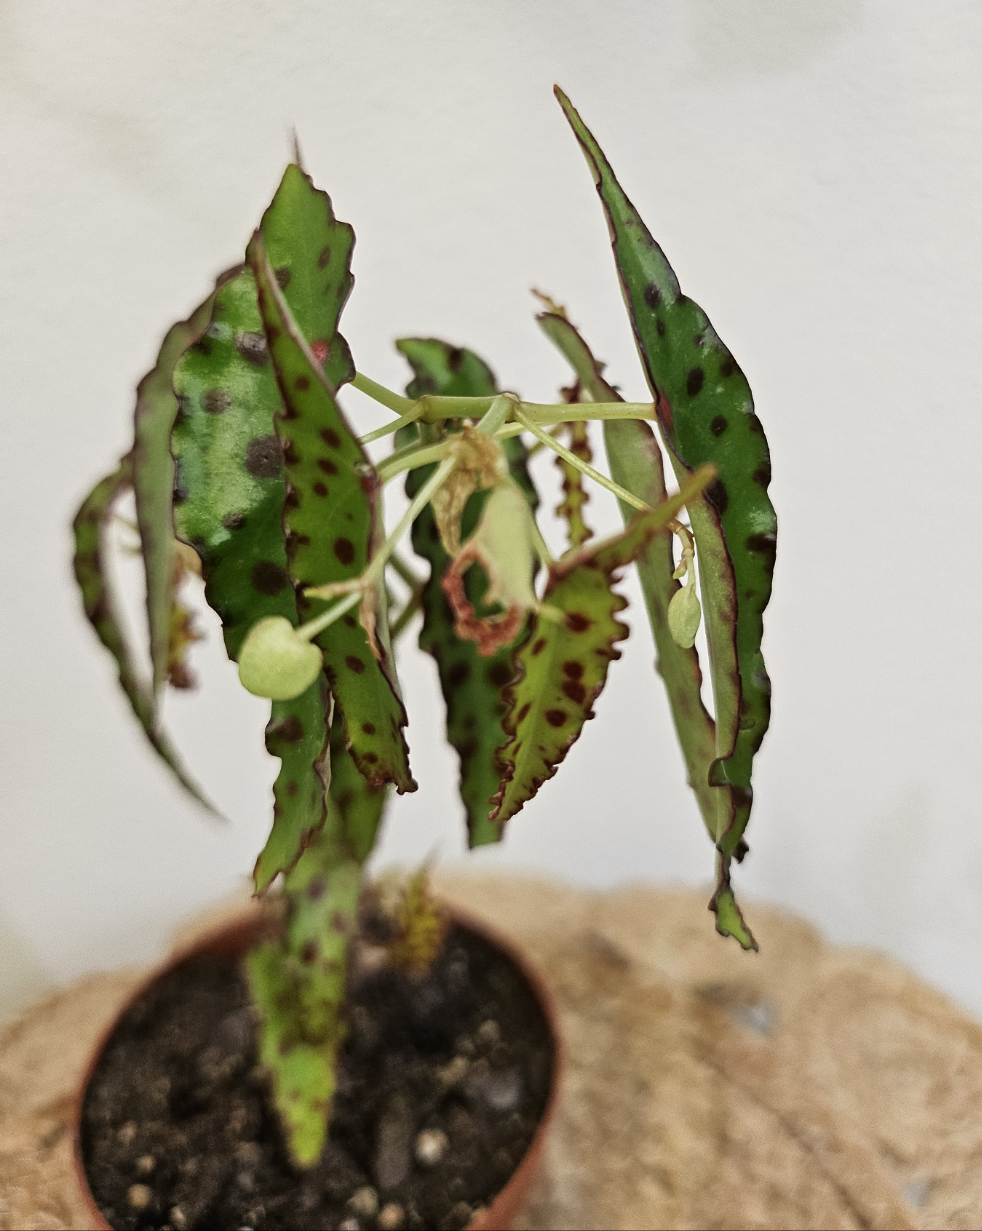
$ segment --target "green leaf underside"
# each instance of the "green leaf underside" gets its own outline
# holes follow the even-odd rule
[[[269,350],[283,400],[283,412],[276,418],[288,476],[288,496],[284,509],[288,570],[298,592],[298,605],[305,620],[312,619],[336,601],[304,598],[303,588],[353,580],[366,570],[381,527],[378,509],[382,483],[347,422],[326,379],[291,316],[257,236],[252,245],[252,260]],[[346,744],[358,769],[373,788],[392,782],[400,793],[417,789],[408,767],[408,751],[403,734],[407,722],[388,641],[383,584],[380,588],[376,627],[380,659],[373,654],[364,628],[351,611],[317,637],[330,683],[344,716]]]
[[[542,602],[560,613],[560,619],[535,618],[527,637],[515,652],[516,680],[504,694],[509,707],[503,725],[510,739],[497,753],[502,776],[492,817],[505,821],[519,811],[554,773],[583,728],[605,683],[610,661],[621,656],[614,645],[627,637],[627,627],[615,617],[628,603],[612,587],[618,572],[642,552],[656,534],[664,533],[666,522],[706,486],[708,474],[701,472],[689,477],[678,493],[651,511],[636,514],[622,534],[568,553],[551,566]]]
[[[253,272],[248,266],[217,290],[210,324],[201,340],[187,350],[175,368],[174,385],[180,408],[171,441],[175,462],[175,521],[178,534],[201,555],[207,600],[221,618],[229,657],[235,659],[248,629],[262,617],[278,615],[298,624],[297,600],[288,572],[282,515],[286,489],[282,452],[273,421],[282,404],[263,329]],[[350,227],[335,220],[330,201],[297,166],[289,166],[260,228],[290,310],[314,345],[335,388],[351,379],[354,371],[347,345],[337,330],[340,312],[351,288],[350,260],[354,236]],[[305,695],[273,707],[267,745],[271,754],[285,757],[274,787],[274,828],[255,868],[259,887],[290,867],[327,813],[322,761],[329,727],[317,684]]]
[[[729,785],[732,807],[718,832],[719,868],[716,895],[717,925],[748,946],[753,940],[743,924],[730,925],[739,915],[729,884],[729,861],[746,853],[743,837],[752,804],[752,762],[770,721],[770,686],[761,651],[763,612],[770,597],[776,545],[776,517],[767,493],[771,472],[768,448],[747,381],[700,307],[682,293],[669,263],[619,185],[600,148],[562,92],[556,93],[592,170],[607,217],[616,262],[642,362],[655,399],[659,425],[677,475],[709,461],[717,467],[718,478],[689,513],[700,552],[716,711],[717,758],[710,773],[713,785]]]
[[[172,387],[175,365],[189,346],[200,338],[210,322],[214,298],[213,293],[185,320],[174,325],[165,336],[155,366],[138,384],[134,417],[133,486],[146,581],[146,601],[154,692],[159,693],[167,679],[171,611],[173,603],[173,504],[174,464],[170,450],[170,437],[178,410],[178,402]],[[219,285],[239,271],[231,271],[218,280]]]
[[[188,776],[166,734],[160,729],[153,691],[149,683],[142,680],[133,660],[112,586],[107,556],[107,533],[115,503],[132,485],[132,458],[127,454],[114,473],[101,480],[83,501],[73,522],[75,547],[73,565],[86,616],[100,640],[116,662],[120,685],[151,745],[188,792],[211,812],[217,812],[197,784]]]
[[[702,674],[696,649],[681,648],[669,634],[666,608],[681,584],[672,576],[675,568],[671,536],[657,535],[638,557],[636,563],[656,647],[657,667],[666,689],[688,777],[710,836],[715,841],[720,789],[709,784],[709,771],[715,756],[715,726],[701,699]],[[642,420],[608,420],[603,423],[605,446],[612,479],[654,507],[667,497],[662,456],[650,425]],[[594,401],[624,400],[603,377],[603,365],[598,362],[575,327],[565,317],[545,312],[536,318],[543,330],[568,359],[580,383]],[[619,502],[625,526],[635,514],[635,509],[623,502]]]
[[[512,650],[524,634],[489,658],[480,656],[475,643],[459,638],[454,630],[454,617],[440,580],[451,560],[440,542],[432,509],[428,506],[417,518],[412,529],[413,550],[430,564],[430,575],[424,586],[422,600],[423,622],[418,645],[435,659],[446,707],[447,738],[460,758],[460,795],[466,811],[469,845],[474,847],[500,841],[504,827],[488,820],[490,800],[501,781],[494,751],[507,739],[501,724],[505,709],[501,690],[513,680]],[[489,396],[498,392],[496,378],[486,363],[473,352],[435,339],[403,338],[395,343],[412,367],[414,374],[405,394],[415,399],[425,394],[453,396]],[[535,509],[538,502],[526,469],[526,451],[518,436],[504,442],[512,474]],[[487,493],[478,492],[468,502],[461,525],[464,539],[475,529]],[[478,604],[483,579],[475,567],[464,576],[468,601]],[[407,495],[414,496],[433,470],[429,467],[410,472],[406,482]],[[407,430],[399,443],[415,438],[416,428]]]
[[[261,943],[246,958],[246,969],[254,1001],[261,1015],[260,1061],[271,1073],[274,1100],[295,1162],[304,1167],[313,1165],[321,1155],[326,1139],[330,1104],[334,1093],[337,1056],[345,1034],[343,1011],[349,943],[354,934],[362,875],[360,865],[326,828],[316,835],[287,877],[286,896],[291,908],[280,939]]]

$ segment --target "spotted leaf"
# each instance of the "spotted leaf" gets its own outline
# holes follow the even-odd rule
[[[763,613],[770,596],[776,544],[776,517],[767,493],[771,472],[769,451],[746,378],[699,306],[682,293],[672,268],[618,183],[602,151],[563,93],[556,92],[591,168],[607,217],[617,266],[637,345],[655,401],[659,425],[677,476],[709,461],[717,467],[718,477],[690,513],[700,558],[716,709],[716,755],[709,778],[714,786],[728,787],[728,804],[717,828],[718,872],[714,902],[719,930],[735,936],[744,947],[754,947],[753,939],[741,918],[730,888],[730,861],[745,854],[744,833],[751,810],[753,761],[770,721],[770,686],[761,651]]]
[[[345,745],[343,722],[336,706],[330,737],[330,758],[331,770],[329,804],[329,818],[334,831],[345,844],[352,857],[361,862],[368,858],[373,849],[384,809],[390,793],[390,786],[372,787],[358,770]]]
[[[361,866],[336,839],[329,826],[316,835],[286,879],[288,912],[281,937],[255,947],[246,958],[247,977],[261,1018],[259,1059],[272,1075],[273,1098],[294,1161],[303,1168],[318,1161],[326,1141],[329,1111],[336,1084],[337,1056],[345,1035],[343,1011],[349,945],[354,935],[362,877]]]
[[[382,535],[378,506],[382,483],[339,407],[334,392],[290,312],[267,257],[261,236],[256,234],[250,251],[270,355],[284,404],[276,419],[287,471],[287,498],[284,508],[288,570],[298,592],[298,603],[304,619],[313,619],[334,601],[304,597],[304,588],[354,580],[364,572]],[[365,629],[351,612],[315,638],[323,653],[326,671],[344,718],[346,744],[357,767],[373,788],[392,782],[400,792],[416,790],[408,765],[408,752],[403,734],[406,720],[390,648],[383,587],[379,587],[375,626],[380,656],[374,655]]]
[[[129,455],[123,458],[117,470],[99,482],[82,503],[73,522],[75,546],[73,565],[86,616],[100,640],[116,661],[120,685],[151,745],[190,794],[213,813],[214,808],[184,769],[169,739],[160,727],[152,685],[140,676],[125,635],[116,597],[113,590],[109,565],[107,535],[115,504],[132,486],[132,460]]]
[[[212,294],[185,320],[174,325],[166,334],[154,367],[138,384],[134,421],[134,443],[132,453],[134,498],[146,579],[146,601],[154,692],[159,692],[168,677],[170,635],[174,600],[174,539],[173,506],[174,464],[170,450],[170,438],[178,410],[178,402],[172,387],[175,365],[190,345],[199,339],[210,322],[214,298]],[[231,271],[218,279],[219,285],[239,271]]]
[[[525,642],[515,651],[516,681],[505,693],[508,709],[503,724],[509,740],[497,753],[503,775],[491,815],[493,820],[506,821],[521,809],[554,774],[593,712],[593,705],[605,685],[609,663],[620,656],[615,644],[627,637],[627,627],[615,617],[628,603],[612,588],[620,570],[636,558],[679,510],[705,488],[713,473],[709,467],[689,477],[678,493],[650,511],[636,514],[622,534],[570,552],[551,566],[542,601],[547,609],[533,621]]]
[[[715,839],[720,789],[709,784],[709,771],[715,756],[715,726],[701,699],[702,675],[697,650],[680,648],[668,631],[667,608],[680,583],[672,576],[675,568],[671,537],[659,534],[637,558],[636,564],[657,651],[657,669],[664,682],[689,779],[711,838]],[[641,420],[607,420],[603,422],[604,442],[612,479],[653,507],[666,498],[662,455],[649,424]],[[616,389],[605,381],[602,364],[598,362],[571,321],[555,313],[544,313],[536,317],[541,327],[568,359],[581,385],[595,402],[623,401]],[[620,501],[625,525],[636,513],[632,507]]]
[[[253,271],[247,266],[216,290],[210,323],[202,338],[185,352],[175,368],[174,389],[180,406],[171,441],[176,464],[174,495],[177,534],[193,546],[201,557],[207,600],[221,618],[228,654],[235,660],[248,628],[265,616],[280,616],[299,623],[295,593],[289,576],[282,520],[286,486],[282,454],[273,419],[282,405],[260,317]],[[352,377],[353,367],[346,343],[337,331],[339,315],[351,287],[350,260],[354,232],[335,219],[330,201],[297,166],[289,166],[260,226],[286,300],[337,387]],[[321,688],[317,684],[293,701],[275,703],[267,733],[267,749],[284,760],[274,787],[274,827],[256,866],[257,887],[265,887],[279,871],[288,871],[326,816],[325,760],[328,729]]]
[[[500,840],[504,828],[488,821],[489,801],[501,780],[494,753],[504,740],[502,688],[512,680],[512,646],[506,646],[490,657],[482,657],[473,641],[459,639],[454,630],[454,616],[440,582],[451,560],[440,541],[432,511],[428,506],[416,519],[412,532],[413,549],[430,564],[430,575],[423,589],[423,623],[419,639],[419,646],[434,657],[446,706],[446,736],[460,758],[460,794],[466,813],[470,846],[475,847]],[[430,394],[453,396],[489,396],[499,392],[493,372],[474,352],[435,339],[403,338],[396,345],[409,362],[415,376],[406,391],[409,398]],[[535,508],[538,501],[527,472],[525,450],[518,436],[504,443],[513,476]],[[465,509],[462,528],[465,539],[475,529],[487,492],[473,494]],[[477,605],[485,579],[475,566],[464,575],[468,600]],[[406,493],[412,498],[427,479],[433,468],[421,468],[407,476]],[[404,433],[402,442],[416,432],[415,427]]]

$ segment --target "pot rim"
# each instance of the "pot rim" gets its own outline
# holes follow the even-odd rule
[[[534,994],[549,1030],[553,1052],[549,1088],[546,1104],[526,1152],[503,1187],[486,1207],[479,1209],[464,1231],[509,1231],[519,1207],[541,1165],[547,1132],[555,1115],[565,1064],[565,1050],[556,1000],[541,975],[516,942],[477,915],[454,903],[440,902],[451,922],[482,937],[502,952],[521,974]],[[79,1192],[94,1231],[113,1231],[96,1203],[89,1186],[81,1146],[81,1119],[85,1097],[100,1058],[127,1011],[160,979],[197,953],[208,952],[225,955],[243,952],[270,927],[255,899],[231,917],[183,944],[179,944],[168,957],[154,965],[131,993],[127,996],[100,1034],[87,1061],[75,1100],[71,1123],[73,1161]]]

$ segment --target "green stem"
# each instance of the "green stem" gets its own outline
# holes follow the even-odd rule
[[[648,512],[652,507],[578,458],[520,411],[516,411],[516,419],[541,442],[582,473],[616,495],[619,499],[637,509]]]
[[[361,373],[356,373],[351,382],[352,386],[399,415],[407,414],[415,407],[417,403],[396,393]]]
[[[415,519],[452,472],[456,464],[456,458],[451,456],[444,459],[419,491],[395,528],[378,550],[362,577],[363,584],[367,585],[375,583],[380,578],[386,563],[395,550],[400,540],[409,529]]]
[[[414,446],[393,453],[378,465],[377,471],[381,479],[387,483],[401,472],[442,460],[446,453],[450,441],[444,441],[421,448]]]
[[[350,594],[346,595],[343,599],[317,617],[297,628],[297,634],[309,641],[333,623],[359,602],[361,595],[359,590],[355,590]]]
[[[586,420],[655,419],[653,403],[599,402],[545,404],[521,402],[520,407],[522,412],[538,424],[545,426],[565,422]]]
[[[502,428],[513,411],[517,414],[520,404],[514,396],[507,394],[502,394],[495,397],[486,412],[477,425],[477,429],[487,436],[493,436],[498,430]]]
[[[414,403],[411,409],[394,421],[359,438],[359,443],[364,445],[393,434],[403,427],[410,425],[418,420],[422,411],[421,405]]]
[[[417,586],[390,628],[390,637],[394,641],[398,638],[422,607],[423,587]]]

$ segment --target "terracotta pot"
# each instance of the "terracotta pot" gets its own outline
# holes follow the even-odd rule
[[[517,1213],[541,1164],[545,1138],[555,1110],[563,1065],[563,1048],[554,998],[535,969],[529,965],[520,950],[484,922],[452,906],[447,913],[453,923],[477,934],[502,952],[520,972],[533,991],[550,1031],[554,1057],[546,1107],[525,1156],[491,1203],[471,1220],[465,1231],[511,1231]],[[122,1006],[101,1037],[86,1068],[73,1117],[73,1154],[80,1192],[94,1231],[113,1231],[102,1215],[90,1191],[81,1151],[81,1115],[85,1094],[99,1059],[121,1019],[133,1005],[157,980],[194,955],[207,953],[222,957],[241,956],[260,939],[267,925],[257,911],[249,911],[177,952],[145,980]]]

